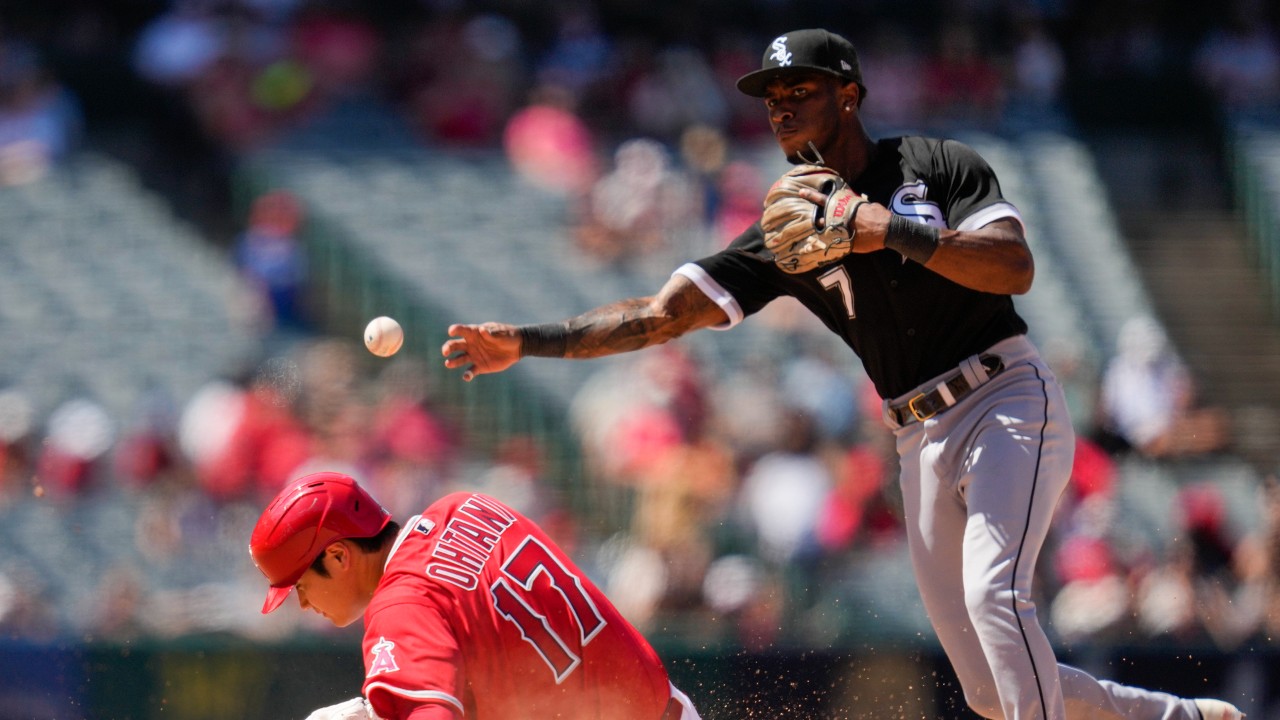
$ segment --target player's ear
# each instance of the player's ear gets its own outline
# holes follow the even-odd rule
[[[338,570],[349,570],[352,560],[352,551],[347,542],[341,540],[332,543],[326,548],[327,564],[331,572]]]
[[[839,101],[842,112],[851,113],[860,106],[861,94],[861,87],[855,82],[848,82],[841,86],[839,93]]]

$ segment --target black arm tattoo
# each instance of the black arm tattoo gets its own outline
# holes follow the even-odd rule
[[[665,319],[654,315],[649,298],[636,298],[621,301],[592,310],[569,321],[568,326],[569,333],[568,356],[576,358],[592,358],[642,349],[656,342],[663,342],[668,338],[656,339],[655,334]]]
[[[633,351],[668,342],[693,330],[723,321],[723,312],[692,284],[685,280],[668,284],[656,297],[627,299],[597,308],[568,321],[565,357],[586,359]]]

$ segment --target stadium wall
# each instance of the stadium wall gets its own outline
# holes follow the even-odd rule
[[[337,648],[325,642],[265,647],[241,641],[205,640],[140,646],[0,644],[0,720],[99,720],[212,720],[216,718],[302,718],[316,708],[358,695],[363,668],[357,651]],[[935,648],[886,647],[849,651],[780,650],[763,652],[662,651],[674,682],[693,698],[705,720],[792,718],[800,720],[840,720],[856,718],[977,718],[965,708],[959,688],[941,652]],[[1262,694],[1280,686],[1280,649],[1270,648],[1224,654],[1183,648],[1115,647],[1082,654],[1063,652],[1063,660],[1108,678],[1188,696],[1238,696],[1249,682]],[[1271,705],[1275,698],[1257,697],[1259,706]]]

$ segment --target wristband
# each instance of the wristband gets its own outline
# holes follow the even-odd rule
[[[566,352],[568,337],[568,328],[566,322],[532,325],[524,325],[517,328],[522,338],[521,351],[522,356],[529,356],[563,358]]]
[[[885,247],[899,252],[904,258],[913,260],[922,265],[928,262],[938,247],[940,235],[938,228],[926,224],[915,222],[899,215],[893,215],[889,221],[885,239]]]

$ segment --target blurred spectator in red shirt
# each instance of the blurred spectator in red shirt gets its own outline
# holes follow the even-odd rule
[[[290,32],[291,57],[305,67],[320,97],[329,100],[364,91],[374,79],[382,49],[382,38],[367,21],[333,3],[317,3],[304,7],[293,20]]]
[[[975,28],[969,23],[943,24],[941,29],[936,52],[925,67],[925,116],[928,120],[968,124],[989,129],[997,123],[1004,109],[1005,97],[1004,81],[999,68],[982,50]]]
[[[1209,599],[1228,589],[1233,581],[1231,576],[1235,543],[1221,490],[1209,481],[1187,485],[1178,491],[1172,511],[1180,532],[1168,544],[1163,562],[1143,577],[1138,589],[1137,604],[1139,624],[1149,633],[1157,635],[1170,634],[1185,640],[1206,640],[1215,621],[1211,614],[1215,609]]]
[[[1238,543],[1233,553],[1233,566],[1236,582],[1235,592],[1228,589],[1211,593],[1209,599],[1209,615],[1214,620],[1210,626],[1220,647],[1230,651],[1252,638],[1260,638],[1274,645],[1280,637],[1280,476],[1272,472],[1256,490],[1261,516],[1259,525]],[[1273,692],[1271,699],[1273,709],[1280,705],[1280,696]]]
[[[264,495],[268,497],[291,478],[291,473],[311,454],[311,438],[294,413],[289,389],[266,373],[259,373],[245,385],[236,384],[209,386],[192,398],[184,412],[183,425],[184,446],[193,456],[197,481],[201,489],[212,498],[219,501],[249,499]],[[197,441],[195,435],[209,435]]]
[[[106,457],[116,440],[115,422],[100,404],[85,397],[78,397],[63,402],[49,415],[45,440],[37,462],[37,473],[41,486],[63,497],[71,496],[85,491],[97,482],[102,460]]]
[[[720,251],[760,218],[762,202],[767,185],[761,172],[755,165],[744,161],[735,161],[727,164],[718,177],[718,203],[714,219],[715,237],[719,244],[712,251]]]
[[[539,86],[531,92],[528,105],[514,113],[503,130],[503,147],[510,162],[524,180],[549,191],[573,197],[586,196],[598,173],[592,132],[576,113],[574,97],[565,87],[547,84]]]
[[[182,473],[183,466],[177,444],[177,409],[168,393],[155,383],[143,391],[130,422],[124,427],[114,449],[114,467],[117,479],[127,487],[143,488],[157,482],[162,482]]]
[[[405,57],[400,60],[400,95],[413,125],[425,140],[451,145],[491,146],[501,139],[507,119],[515,110],[523,95],[526,79],[521,60],[522,40],[516,27],[508,19],[496,14],[467,15],[460,10],[422,27],[411,40]]]
[[[884,450],[893,448],[882,439],[878,438],[866,443],[856,444],[848,448],[840,459],[834,485],[822,509],[816,530],[817,539],[825,553],[839,554],[861,544],[875,544],[886,539],[903,537],[900,519],[886,501],[885,488],[890,471]],[[868,424],[868,432],[880,432]]]
[[[1130,591],[1124,576],[1124,570],[1117,562],[1106,539],[1088,534],[1078,534],[1070,537],[1058,549],[1054,556],[1055,564],[1061,586],[1052,599],[1050,610],[1055,630],[1067,641],[1097,641],[1124,631],[1131,616]]]

